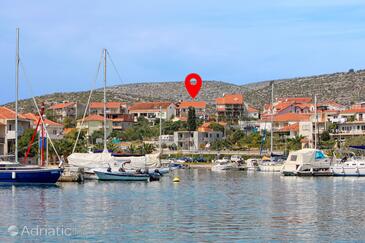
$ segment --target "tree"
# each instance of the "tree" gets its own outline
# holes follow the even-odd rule
[[[74,120],[69,117],[65,117],[63,121],[63,124],[65,128],[75,128],[76,126],[75,120]]]
[[[329,131],[324,131],[321,135],[321,141],[329,141],[331,139]]]
[[[152,144],[147,143],[143,143],[143,144],[139,146],[137,150],[140,151],[141,154],[143,155],[153,153],[154,149],[155,151],[155,146]]]
[[[301,149],[301,140],[305,137],[296,135],[294,138],[289,138],[288,141],[288,148],[291,152],[293,150],[297,150]]]
[[[30,141],[34,132],[34,129],[28,128],[30,129],[25,130],[21,137],[19,138],[18,145],[19,150],[18,151],[18,156],[21,157],[25,156]],[[37,134],[31,147],[30,154],[29,152],[29,157],[34,157],[38,152],[38,144],[39,138],[38,134]]]
[[[136,146],[132,144],[128,147],[128,152],[132,154],[136,154],[138,150]]]
[[[197,128],[197,122],[196,117],[195,108],[191,107],[190,106],[188,110],[188,114],[187,127],[188,131],[195,131]]]
[[[94,131],[91,135],[90,137],[91,141],[92,144],[96,144],[97,139],[103,139],[104,137],[104,132],[102,131]]]
[[[222,131],[220,132],[224,133],[224,126],[221,125],[221,124],[214,122],[213,122],[209,125],[209,129],[210,128],[214,131]]]
[[[63,139],[57,140],[54,141],[55,149],[56,147],[58,153],[60,156],[63,155],[65,159],[66,158],[71,154],[77,137],[78,131],[74,130],[65,135]],[[84,131],[81,131],[78,142],[76,147],[75,152],[81,152],[79,153],[87,152],[87,146],[86,135]],[[51,155],[55,155],[55,153],[52,148],[49,151]]]

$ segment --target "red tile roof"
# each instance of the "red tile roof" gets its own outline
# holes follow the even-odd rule
[[[295,131],[299,131],[299,123],[295,123],[290,125],[285,126],[278,131],[282,132]]]
[[[76,128],[64,128],[64,134],[67,134],[73,131],[76,131]]]
[[[159,111],[160,107],[163,109],[167,109],[172,103],[173,102],[140,102],[132,105],[129,109],[131,111]]]
[[[16,112],[6,107],[0,107],[0,119],[9,119],[9,120],[13,119],[14,120],[16,116]],[[25,119],[26,119],[23,115],[19,114],[18,113],[18,118]]]
[[[35,123],[33,124],[37,124],[39,117],[39,116],[32,113],[25,113],[27,114],[23,114],[23,115],[26,119],[31,120]],[[43,119],[45,124],[47,125],[54,126],[62,126],[63,128],[63,124],[58,123],[50,120],[48,119]]]
[[[309,103],[313,100],[312,99],[311,97],[287,97],[285,98],[278,98],[277,101],[286,102],[305,103]]]
[[[127,115],[125,116],[124,116],[112,119],[113,122],[134,122],[134,120],[133,116]]]
[[[206,102],[204,101],[182,101],[179,106],[181,108],[187,108],[192,107],[196,108],[205,109],[206,107]]]
[[[126,105],[126,103],[124,102],[107,102],[106,104],[106,108],[119,108],[124,105]],[[104,108],[104,103],[102,102],[94,102],[90,103],[90,108],[93,109],[97,109]]]
[[[349,109],[341,111],[340,113],[365,113],[365,108],[351,108],[353,109]]]
[[[295,121],[297,122],[302,121],[308,121],[310,120],[311,114],[295,113],[284,113],[286,114],[282,114],[274,115],[273,120],[275,122],[286,122]],[[271,116],[269,115],[267,115],[262,118],[262,121],[269,121],[271,120]]]
[[[295,104],[296,107],[298,107],[302,109],[308,108],[309,109],[313,106],[315,106],[313,104],[309,103],[301,103],[299,104]]]
[[[60,103],[52,105],[49,109],[61,109],[71,106],[75,105],[75,102],[68,102],[64,103]]]
[[[244,100],[243,95],[239,94],[225,94],[222,98],[218,98],[216,99],[216,103],[217,105],[234,104],[243,104],[244,102]]]
[[[278,104],[274,105],[274,108],[279,111],[283,110],[293,105],[295,103],[291,101],[287,102],[285,101],[286,102],[282,102]]]
[[[90,115],[84,118],[86,119],[84,120],[85,122],[90,121],[104,121],[104,117],[99,115]],[[82,119],[77,120],[80,121],[82,121]],[[108,119],[106,120],[112,120],[110,119],[106,118]]]

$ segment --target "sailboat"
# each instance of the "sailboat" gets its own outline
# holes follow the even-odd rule
[[[62,171],[58,168],[51,169],[38,166],[23,165],[19,163],[18,156],[18,111],[19,69],[20,58],[19,57],[19,27],[16,30],[16,86],[15,119],[15,162],[5,161],[0,162],[0,183],[3,184],[53,184],[57,182],[61,175]]]
[[[122,164],[128,164],[129,168],[126,168],[127,171],[133,173],[137,169],[150,168],[149,172],[153,173],[157,167],[159,167],[160,163],[158,158],[160,154],[153,154],[142,156],[123,157],[115,156],[107,150],[107,132],[106,101],[107,103],[106,95],[107,73],[106,74],[107,66],[107,51],[105,48],[103,51],[104,73],[104,97],[103,101],[104,105],[103,118],[103,125],[104,133],[103,142],[104,148],[101,153],[77,153],[73,152],[68,158],[67,157],[69,165],[79,167],[84,169],[85,175],[84,174],[85,179],[98,179],[95,173],[96,170],[100,172],[107,172],[108,167],[113,171],[117,171],[121,168]]]
[[[259,166],[260,171],[265,172],[280,172],[283,165],[284,160],[282,156],[274,155],[273,152],[273,116],[274,116],[273,112],[274,92],[274,82],[272,82],[271,85],[271,126],[270,147],[270,157],[266,157],[266,156],[263,157]]]

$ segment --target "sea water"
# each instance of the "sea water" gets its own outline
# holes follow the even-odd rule
[[[0,242],[36,242],[40,241],[53,242],[190,242],[299,241],[319,242],[337,240],[341,241],[354,240],[365,240],[365,178],[317,177],[286,177],[273,173],[228,172],[215,173],[205,169],[188,169],[175,171],[170,175],[164,176],[161,181],[148,183],[142,182],[106,182],[90,181],[82,184],[70,183],[63,183],[56,186],[0,186]],[[172,183],[173,176],[180,176],[180,183]]]

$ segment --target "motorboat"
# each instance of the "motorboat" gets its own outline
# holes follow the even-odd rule
[[[264,172],[280,172],[282,168],[283,164],[283,158],[279,156],[274,156],[268,157],[264,156],[260,162],[259,160],[259,171]]]
[[[365,176],[365,159],[353,157],[349,159],[349,160],[338,163],[332,166],[331,165],[331,170],[334,176]]]
[[[327,176],[332,174],[330,170],[331,163],[331,159],[324,154],[323,151],[315,149],[310,149],[303,149],[296,151],[290,152],[289,155],[282,168],[281,173],[286,176],[295,175],[302,176],[323,175],[327,175]]]
[[[115,172],[109,171],[101,171],[95,170],[95,173],[98,179],[98,180],[107,181],[144,181],[149,182],[150,180],[150,175],[146,173],[136,174],[138,173],[133,173],[118,171],[113,171]]]
[[[236,163],[240,164],[244,163],[244,158],[243,160],[242,156],[238,155],[232,155],[230,159],[231,161]]]
[[[249,171],[258,171],[260,170],[259,163],[259,159],[251,158],[247,160],[246,161],[247,170]]]
[[[227,157],[223,157],[225,158],[215,160],[213,163],[213,166],[211,168],[212,171],[218,172],[230,170],[238,170],[239,168],[237,164],[237,163],[230,161],[231,160]]]

